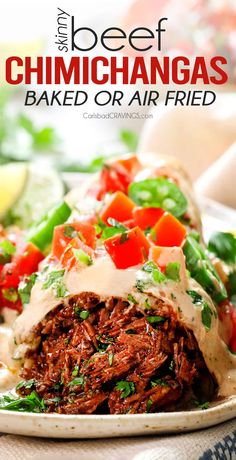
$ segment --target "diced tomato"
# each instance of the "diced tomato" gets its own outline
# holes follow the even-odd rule
[[[103,168],[100,174],[100,189],[97,195],[97,199],[101,200],[105,194],[109,192],[113,193],[117,191],[121,191],[127,195],[129,185],[132,179],[130,175],[127,170],[117,163],[114,163],[110,165],[106,164]]]
[[[79,237],[74,237],[69,243],[62,255],[60,261],[61,265],[65,268],[69,270],[79,265],[79,261],[74,252],[73,249],[81,249],[87,254],[91,257],[95,254],[94,253],[93,249],[84,243]]]
[[[118,164],[121,166],[130,174],[132,180],[137,173],[142,167],[142,166],[136,155],[129,154],[125,156],[124,156],[120,159],[115,160],[111,163],[114,165],[114,164]]]
[[[122,234],[118,234],[104,241],[104,245],[106,250],[110,256],[113,261],[115,265],[118,269],[123,269],[143,263],[147,260],[150,244],[144,234],[139,227],[136,227]]]
[[[72,223],[68,223],[55,227],[54,232],[52,248],[52,254],[59,259],[63,253],[70,241],[77,236],[82,240],[85,244],[95,250],[96,238],[96,233],[95,228],[92,224],[88,223],[80,222],[74,222]]]
[[[164,213],[164,210],[160,208],[149,208],[137,207],[137,206],[132,209],[133,218],[137,226],[138,226],[143,230],[154,227],[157,222]]]
[[[109,217],[115,219],[120,222],[131,219],[132,217],[132,211],[135,206],[134,202],[122,192],[118,191],[111,196],[108,202],[102,210],[100,214],[100,217],[103,222],[107,223]]]
[[[151,233],[150,237],[155,244],[159,246],[165,246],[169,247],[176,246],[181,246],[186,236],[186,230],[184,226],[172,215],[166,212],[165,212],[162,217],[158,220]]]
[[[221,333],[223,337],[223,338],[230,349],[233,353],[236,353],[236,308],[232,303],[227,300],[221,303],[218,310],[219,318],[221,320],[222,324]]]
[[[5,264],[1,272],[0,279],[0,287],[5,289],[12,288],[17,288],[21,278],[25,275],[30,275],[38,269],[38,265],[44,258],[44,256],[34,244],[30,242],[20,244],[17,248],[16,252],[13,256],[11,262]]]

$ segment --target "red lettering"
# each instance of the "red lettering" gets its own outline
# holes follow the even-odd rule
[[[228,77],[227,73],[216,63],[219,62],[224,65],[228,64],[227,63],[227,59],[225,57],[221,56],[216,56],[212,58],[210,62],[211,68],[222,78],[218,79],[217,80],[216,76],[210,76],[210,79],[211,83],[217,84],[219,84],[217,85],[226,83],[228,79]]]
[[[18,65],[16,66],[22,67],[23,65],[23,61],[20,57],[15,56],[9,57],[6,61],[6,82],[12,85],[17,85],[23,82],[23,77],[22,73],[17,73],[16,77],[14,79],[13,77],[13,73],[12,64],[16,63]]]

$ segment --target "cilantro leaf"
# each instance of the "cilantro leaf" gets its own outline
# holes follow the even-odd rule
[[[30,394],[24,397],[17,397],[10,392],[6,394],[3,395],[0,399],[0,410],[9,410],[21,412],[43,412],[45,409],[45,405],[44,400],[40,398],[36,391],[32,391]]]
[[[195,405],[199,408],[203,410],[205,410],[209,408],[209,403],[210,402],[206,401],[202,403],[200,401],[196,400],[193,401]]]
[[[204,301],[201,313],[201,317],[203,325],[204,325],[206,330],[209,331],[211,327],[212,317],[213,313],[211,309],[207,303],[207,302]]]
[[[211,236],[211,237],[208,244],[208,248],[210,252],[214,253],[217,257],[226,262],[231,264],[235,264],[236,262],[236,239],[233,235],[233,234],[225,232],[214,232]]]
[[[154,315],[152,316],[146,316],[147,321],[151,324],[153,324],[163,322],[167,319],[166,318],[158,315]]]
[[[81,311],[79,315],[81,319],[86,320],[89,316],[90,314],[88,310],[85,310]]]
[[[150,398],[147,402],[146,409],[146,413],[149,413],[152,405],[153,403],[153,402]]]
[[[129,302],[134,304],[134,305],[138,303],[134,296],[132,294],[128,294],[127,299]]]
[[[151,386],[152,388],[156,386],[169,386],[168,382],[163,379],[159,378],[160,379],[156,379],[152,381],[151,382]]]
[[[84,377],[85,376],[81,375],[77,377],[76,377],[68,383],[68,386],[83,386],[84,384]]]
[[[46,289],[54,285],[56,282],[61,281],[62,277],[63,278],[65,271],[64,269],[60,269],[62,270],[57,270],[49,272],[47,276],[47,278],[45,282],[42,287],[44,288],[42,289]]]
[[[98,219],[98,223],[100,231],[102,231],[101,237],[103,241],[117,234],[122,234],[126,232],[127,232],[128,228],[116,220],[112,218],[110,218],[109,217],[108,222],[110,225],[111,226],[107,226],[101,219]]]
[[[35,379],[31,379],[29,380],[23,380],[18,383],[16,387],[16,391],[22,388],[29,389],[30,389],[35,385],[36,381]]]
[[[169,262],[166,267],[165,274],[167,278],[172,280],[175,281],[180,281],[180,263],[178,262]]]
[[[187,293],[191,297],[194,304],[201,307],[201,316],[202,322],[205,327],[206,331],[210,331],[213,313],[213,312],[209,305],[208,304],[199,293],[193,290],[188,290]]]
[[[80,249],[73,249],[73,252],[77,260],[84,265],[88,266],[93,264],[92,258],[84,250]]]
[[[130,381],[126,381],[125,380],[117,382],[116,387],[120,392],[121,390],[121,394],[120,396],[121,398],[125,398],[135,393],[135,386],[134,382]]]
[[[166,277],[165,276],[160,270],[152,261],[148,261],[150,262],[147,262],[143,265],[142,270],[148,273],[150,273],[154,282],[158,283],[158,284],[163,282],[166,281]]]
[[[31,291],[37,279],[38,275],[37,273],[34,273],[28,277],[25,277],[20,283],[18,288],[18,292],[21,299],[23,305],[25,305],[29,303],[31,294]]]
[[[64,268],[60,270],[56,270],[48,273],[46,280],[42,286],[42,289],[45,289],[52,288],[57,298],[64,297],[68,294],[66,287],[63,282],[63,277],[65,272]]]
[[[65,237],[70,238],[74,238],[76,237],[78,233],[72,225],[68,224],[67,223],[64,227],[63,233]]]
[[[79,366],[77,365],[76,364],[72,372],[72,376],[75,377],[78,375],[79,370]]]

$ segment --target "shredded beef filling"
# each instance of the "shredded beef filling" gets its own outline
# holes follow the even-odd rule
[[[39,396],[44,399],[47,411],[69,414],[86,414],[99,413],[122,414],[167,411],[188,408],[194,400],[203,401],[212,399],[215,391],[215,383],[207,368],[192,332],[179,322],[173,309],[158,299],[152,299],[152,309],[142,309],[134,303],[111,297],[105,302],[101,302],[98,296],[89,293],[85,293],[67,301],[49,313],[33,331],[39,343],[37,349],[28,351],[22,376],[26,380],[33,380],[33,385]],[[29,390],[21,387],[20,394],[27,394]]]

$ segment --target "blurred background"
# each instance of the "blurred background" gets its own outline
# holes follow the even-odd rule
[[[160,92],[160,101],[156,108],[140,107],[128,107],[127,102],[134,91],[133,87],[122,88],[119,84],[115,89],[122,89],[125,94],[124,103],[119,112],[127,113],[133,111],[140,113],[140,119],[83,119],[83,112],[104,114],[111,111],[109,107],[97,107],[91,98],[85,107],[24,107],[25,87],[8,87],[1,80],[0,93],[0,164],[5,164],[11,161],[40,161],[63,173],[92,172],[100,169],[105,157],[130,151],[151,151],[176,156],[184,163],[198,190],[211,197],[216,199],[229,206],[236,206],[235,198],[229,185],[230,180],[235,185],[236,177],[236,147],[232,146],[236,140],[236,0],[118,0],[69,0],[65,1],[43,0],[37,2],[29,0],[2,0],[0,22],[0,61],[11,55],[25,56],[50,55],[60,54],[54,44],[54,38],[57,31],[57,6],[75,15],[78,26],[92,27],[98,34],[108,27],[117,26],[129,31],[138,26],[144,26],[154,29],[160,17],[168,16],[167,31],[163,37],[163,54],[174,56],[183,54],[189,57],[203,55],[209,58],[215,55],[227,56],[229,81],[223,86],[214,106],[202,107],[165,108],[161,102],[163,95],[163,87],[154,88]],[[215,185],[210,189],[209,173],[216,182],[220,171],[229,189],[218,197]],[[91,95],[101,89],[92,84],[85,88]],[[97,47],[90,54],[104,54],[105,50]],[[55,87],[49,88],[42,86],[33,89],[38,91],[59,89]],[[143,92],[151,87],[141,85],[135,88]],[[72,174],[68,183],[73,184]],[[3,81],[2,74],[0,69],[0,77]],[[105,89],[110,90],[107,84]]]

